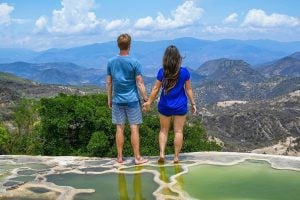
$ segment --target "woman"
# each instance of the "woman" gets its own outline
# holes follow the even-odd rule
[[[147,102],[143,104],[144,110],[148,111],[150,110],[150,106],[158,94],[161,87],[162,89],[160,99],[158,105],[158,110],[160,118],[160,131],[159,135],[160,157],[158,162],[163,163],[165,159],[165,147],[167,142],[168,134],[172,117],[173,115],[174,132],[175,136],[174,141],[174,163],[179,163],[179,153],[182,147],[183,141],[183,127],[186,119],[186,115],[188,110],[187,105],[188,104],[187,95],[189,99],[192,107],[192,112],[194,115],[197,111],[190,80],[190,75],[189,71],[185,68],[181,66],[182,58],[177,48],[173,45],[170,45],[165,51],[163,58],[163,68],[160,69],[157,75],[157,79]]]

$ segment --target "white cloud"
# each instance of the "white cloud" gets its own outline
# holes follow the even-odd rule
[[[94,7],[94,0],[80,0],[76,1],[70,0],[62,0],[62,5],[63,7],[59,10],[54,10],[52,13],[52,25],[49,29],[50,32],[65,33],[76,33],[84,31],[88,31],[94,29],[99,23],[99,21],[98,21],[95,13],[91,11]]]
[[[11,23],[11,19],[10,15],[11,13],[14,9],[14,7],[9,5],[6,3],[0,3],[0,25],[2,24],[7,25]]]
[[[35,23],[36,29],[36,31],[41,31],[45,29],[47,24],[47,18],[44,16],[42,16],[38,18],[38,21],[37,19]]]
[[[158,15],[154,20],[153,18],[148,16],[149,17],[139,19],[135,24],[136,29],[137,28],[142,28],[154,26],[154,28],[163,30],[164,29],[171,29],[183,27],[190,25],[191,25],[201,18],[202,15],[204,11],[203,9],[196,6],[194,1],[190,0],[186,1],[181,5],[176,8],[176,10],[172,11],[171,14],[172,17],[167,17],[162,14],[163,13],[158,13]]]
[[[130,20],[128,19],[116,19],[118,20],[113,20],[109,22],[105,21],[103,22],[105,29],[106,30],[108,31],[116,29],[120,29],[125,27],[129,24]]]
[[[95,0],[76,0],[78,1],[70,0],[62,0],[61,5],[62,3],[62,9],[53,10],[51,19],[49,24],[44,16],[42,16],[36,21],[36,25],[35,32],[38,32],[42,30],[47,30],[51,33],[74,34],[82,33],[87,32],[99,32],[99,30],[111,31],[118,30],[125,27],[129,25],[130,19],[121,19],[109,20],[98,18],[93,10],[95,7]]]
[[[138,19],[134,26],[134,27],[139,29],[148,28],[152,26],[153,26],[154,22],[153,18],[149,16],[146,16],[148,17]]]
[[[299,26],[300,24],[300,18],[297,18],[290,16],[282,14],[272,13],[274,14],[268,15],[265,12],[265,11],[258,9],[251,9],[253,10],[249,10],[242,25],[243,26],[263,27],[269,28],[270,27],[277,27],[284,26],[288,27]]]
[[[231,14],[223,20],[224,25],[225,24],[229,24],[237,22],[238,13],[237,15],[237,13],[233,13]]]

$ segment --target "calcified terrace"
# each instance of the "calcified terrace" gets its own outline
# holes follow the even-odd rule
[[[148,188],[154,188],[153,191],[149,191],[152,199],[191,199],[188,193],[180,187],[180,177],[188,172],[191,167],[202,165],[219,165],[226,166],[235,165],[243,162],[249,160],[268,162],[273,169],[279,169],[290,170],[300,172],[300,157],[279,156],[271,155],[247,153],[206,152],[198,153],[187,153],[181,155],[181,163],[174,165],[172,162],[172,157],[167,157],[167,162],[163,165],[157,164],[157,157],[149,157],[150,162],[140,166],[135,166],[132,158],[127,158],[122,165],[117,163],[114,159],[106,158],[76,157],[57,157],[35,156],[17,156],[4,155],[0,156],[0,199],[57,199],[61,200],[82,199],[76,196],[80,195],[98,193],[108,193],[108,195],[116,195],[122,199],[122,195],[133,195],[126,192],[126,177],[134,181],[133,192],[137,193],[141,186],[140,180],[144,184],[153,181]],[[90,179],[95,178],[99,180],[102,176],[111,177],[115,180],[119,180],[115,184],[120,194],[110,194],[109,191],[96,190],[95,188],[84,188],[73,187],[69,185],[56,185],[53,180],[67,175],[76,176],[82,176],[83,179]],[[162,170],[167,171],[164,175]],[[144,194],[145,188],[142,188]],[[169,169],[175,169],[175,173],[174,171]]]

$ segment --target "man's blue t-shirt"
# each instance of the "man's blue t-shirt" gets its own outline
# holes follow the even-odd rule
[[[178,80],[175,86],[166,94],[164,94],[164,88],[162,88],[162,90],[160,98],[158,105],[158,111],[162,114],[167,116],[172,115],[183,115],[187,113],[187,97],[185,91],[185,82],[190,79],[190,75],[189,71],[185,68],[184,67],[180,67],[180,72]],[[158,73],[157,76],[157,80],[161,81],[162,83],[163,79],[163,68],[161,68]]]
[[[107,75],[110,75],[112,78],[112,83],[113,87],[112,92],[112,102],[115,103],[119,104],[126,103],[135,102],[139,101],[139,97],[137,88],[136,83],[136,76],[141,75],[141,64],[135,59],[130,56],[119,56],[119,55],[112,58],[108,61],[107,68]]]

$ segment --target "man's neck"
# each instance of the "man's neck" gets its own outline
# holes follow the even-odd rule
[[[119,55],[122,56],[128,56],[129,54],[129,50],[120,50],[120,51]]]

